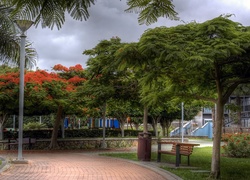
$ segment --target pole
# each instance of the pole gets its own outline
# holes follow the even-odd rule
[[[184,134],[183,129],[184,131],[183,127],[184,115],[184,103],[183,102],[181,103],[182,109],[182,126],[181,124],[182,128],[181,129],[182,133],[181,136],[182,134],[181,138],[181,142],[184,142],[183,138]]]
[[[23,137],[23,117],[24,99],[24,75],[25,57],[25,40],[26,36],[23,31],[21,35],[20,55],[20,77],[19,94],[19,130],[18,135],[19,133],[18,144],[18,160],[23,160],[22,153],[22,147],[23,141],[22,143]]]

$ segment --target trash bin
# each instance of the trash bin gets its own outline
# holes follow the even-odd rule
[[[152,136],[151,138],[151,133],[139,133],[138,138],[138,145],[137,152],[138,160],[143,161],[150,161],[151,159],[151,142]]]

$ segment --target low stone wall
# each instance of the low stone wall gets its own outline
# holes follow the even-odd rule
[[[103,139],[101,138],[86,138],[82,139],[58,139],[58,144],[61,150],[62,149],[97,149],[102,147],[102,143]],[[138,138],[105,138],[105,143],[106,141],[107,148],[120,148],[137,147],[138,143]],[[50,142],[50,140],[37,140],[36,145],[35,143],[34,149],[45,149],[49,146]],[[181,141],[180,138],[162,138],[162,140],[171,141]],[[157,138],[152,138],[151,143],[152,144],[157,144]],[[189,140],[186,138],[183,140],[186,142]]]
[[[102,147],[102,143],[103,139],[101,138],[91,138],[87,139],[58,139],[58,142],[57,140],[60,149],[64,150],[69,149],[97,149]],[[109,148],[121,148],[132,147],[137,145],[137,139],[131,138],[126,139],[118,138],[106,138],[105,141],[108,149]],[[50,144],[50,140],[37,140],[37,141],[34,147],[32,148],[37,149],[44,149],[48,148],[49,144]]]
[[[102,147],[102,144],[103,138],[83,138],[79,139],[58,139],[58,141],[59,149],[63,150],[76,149],[97,149]],[[138,145],[138,138],[106,138],[105,141],[108,149],[109,148],[120,148],[137,147]],[[49,139],[38,139],[34,145],[33,143],[32,149],[37,150],[43,150],[48,148],[51,140]],[[161,140],[172,141],[181,141],[181,139],[179,138],[161,138]],[[2,141],[0,144],[2,146],[1,149],[8,149],[7,143],[3,143],[7,141]],[[157,144],[157,138],[152,138],[151,140],[151,144]],[[28,146],[24,145],[24,149],[28,149]],[[12,149],[17,149],[17,146],[13,147],[10,148]],[[186,142],[189,140],[185,137],[184,141]]]

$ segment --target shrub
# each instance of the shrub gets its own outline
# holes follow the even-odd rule
[[[250,157],[250,134],[246,133],[239,133],[235,134],[226,134],[222,136],[222,141],[226,142],[225,143],[222,147],[224,151],[224,155],[230,157],[239,157],[237,158],[246,157]]]
[[[32,130],[36,129],[39,130],[43,128],[46,128],[46,125],[42,123],[36,122],[30,122],[26,124],[24,124],[24,128],[22,129],[27,130]]]

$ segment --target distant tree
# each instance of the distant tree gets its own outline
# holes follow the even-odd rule
[[[95,48],[89,50],[85,50],[84,53],[85,55],[89,55],[89,58],[87,62],[88,67],[85,73],[88,75],[88,79],[84,85],[83,90],[86,101],[90,106],[95,107],[101,110],[102,114],[103,124],[103,148],[105,145],[105,122],[108,104],[109,100],[116,101],[114,100],[123,99],[125,100],[131,97],[130,91],[131,93],[133,89],[133,83],[129,82],[126,77],[130,72],[124,71],[119,71],[115,58],[114,54],[123,44],[119,37],[113,37],[109,40],[103,40],[97,44]],[[124,117],[121,118],[124,119]]]

